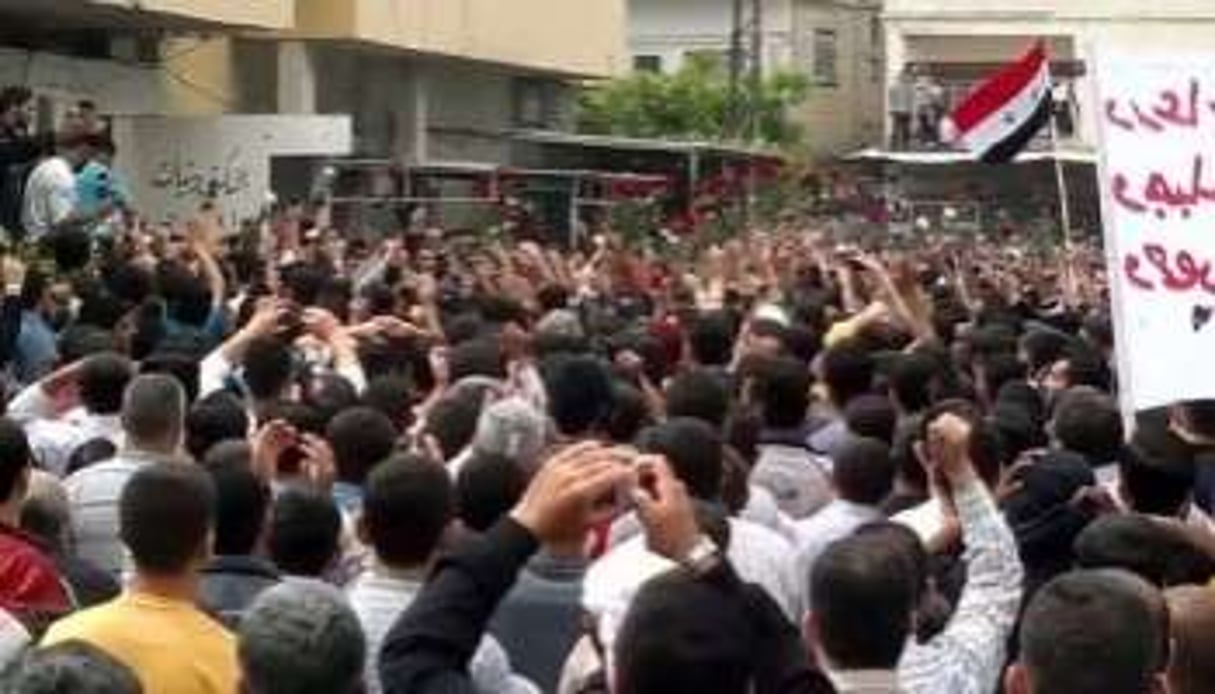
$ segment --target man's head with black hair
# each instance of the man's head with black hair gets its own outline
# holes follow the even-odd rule
[[[1173,646],[1169,669],[1170,694],[1203,694],[1215,690],[1215,593],[1207,586],[1184,586],[1170,589],[1164,593],[1169,606],[1171,638]]]
[[[326,431],[326,436],[333,450],[339,480],[351,484],[362,485],[370,471],[379,463],[387,459],[395,449],[398,433],[391,420],[379,411],[365,407],[354,407],[340,413],[330,421]]]
[[[583,437],[604,428],[611,409],[611,380],[609,371],[600,360],[589,356],[557,356],[542,364],[542,374],[548,398],[549,413],[559,433],[568,437]]]
[[[643,431],[639,439],[639,448],[645,452],[662,455],[669,461],[674,475],[686,485],[688,493],[694,498],[705,501],[715,501],[720,498],[723,472],[723,447],[720,435],[711,427],[701,420],[688,418],[673,418]]]
[[[480,376],[496,379],[505,379],[507,375],[506,357],[499,342],[488,338],[479,338],[455,345],[449,349],[447,358],[451,382],[455,383],[470,376]]]
[[[621,379],[613,379],[611,408],[604,426],[604,432],[611,441],[619,443],[631,443],[642,429],[653,423],[653,417],[645,394],[637,387]]]
[[[1125,438],[1122,414],[1113,398],[1092,388],[1078,387],[1064,393],[1059,399],[1054,410],[1050,430],[1059,446],[1082,455],[1095,467],[1115,462],[1121,457]]]
[[[284,297],[301,306],[308,306],[315,305],[327,278],[327,273],[316,265],[300,261],[280,268],[279,273],[284,292]]]
[[[161,295],[165,301],[168,317],[183,325],[199,328],[206,324],[212,310],[213,300],[206,282],[180,263],[173,261],[165,261],[158,266],[157,283]]]
[[[248,415],[239,399],[225,391],[218,391],[193,404],[186,417],[186,449],[195,460],[202,460],[210,448],[218,442],[230,439],[243,439],[248,435],[249,429]]]
[[[731,405],[731,393],[723,375],[707,369],[700,368],[687,370],[675,376],[667,385],[665,390],[667,415],[671,417],[690,417],[699,419],[720,430],[724,427]]]
[[[794,324],[785,329],[783,342],[788,355],[807,365],[813,362],[822,349],[822,339],[820,334],[811,328],[802,325]]]
[[[125,664],[98,647],[82,640],[69,640],[60,643],[26,650],[21,657],[0,675],[0,690],[16,694],[144,694],[144,689],[135,673]]]
[[[888,386],[893,401],[903,413],[918,413],[928,408],[932,403],[940,386],[941,370],[939,362],[929,355],[917,352],[898,355],[890,366],[888,376]]]
[[[0,128],[7,130],[23,131],[28,127],[30,118],[30,108],[34,99],[34,92],[29,88],[22,85],[13,85],[0,89]]]
[[[1125,504],[1134,511],[1153,515],[1176,518],[1183,517],[1188,510],[1193,497],[1195,477],[1195,469],[1188,460],[1176,460],[1157,456],[1140,448],[1130,446],[1119,453],[1119,481],[1118,492]]]
[[[858,436],[867,437],[881,441],[890,446],[893,442],[899,419],[898,413],[888,398],[881,395],[871,394],[853,398],[844,410],[844,418],[850,432]]]
[[[117,353],[109,352],[91,356],[82,363],[79,376],[79,390],[81,403],[89,413],[96,415],[113,415],[121,412],[123,393],[135,373],[130,361]]]
[[[394,569],[408,569],[424,566],[438,549],[444,534],[455,515],[455,492],[448,472],[436,462],[414,455],[398,455],[374,469],[366,482],[359,532],[361,539],[372,547],[381,562]]]
[[[1035,329],[1022,336],[1018,344],[1018,357],[1025,365],[1031,378],[1039,380],[1045,377],[1048,369],[1054,364],[1065,356],[1071,343],[1070,338],[1066,335],[1056,331],[1044,329]]]
[[[259,337],[249,341],[244,354],[242,375],[245,386],[254,400],[265,401],[283,397],[291,384],[293,376],[293,363],[290,347],[283,341],[275,337]]]
[[[723,601],[715,588],[685,572],[672,571],[648,581],[633,599],[614,645],[614,691],[618,694],[648,694],[654,692],[709,692],[725,694],[741,694],[752,691],[757,679],[755,669],[759,656],[753,646],[759,639],[754,620],[740,600]]]
[[[1215,445],[1215,398],[1204,400],[1191,400],[1179,403],[1171,408],[1170,415],[1173,427],[1182,431],[1194,438],[1201,440],[1209,445]]]
[[[808,368],[793,358],[766,359],[759,364],[751,389],[751,394],[757,404],[766,427],[777,429],[794,429],[804,425],[808,414],[812,378]]]
[[[936,403],[923,414],[916,436],[917,447],[916,454],[923,461],[930,453],[928,448],[922,444],[928,440],[928,430],[940,417],[949,414],[962,418],[968,423],[971,429],[969,448],[969,457],[979,476],[989,488],[994,489],[997,484],[1004,465],[1004,447],[997,430],[988,420],[984,419],[976,406],[967,400],[952,399]]]
[[[413,422],[413,385],[408,377],[401,375],[374,376],[368,383],[361,396],[362,404],[378,411],[388,417],[399,431],[403,431]]]
[[[269,551],[271,559],[284,574],[313,578],[320,578],[338,556],[341,527],[341,515],[331,496],[292,487],[280,493],[273,501],[269,531]]]
[[[464,526],[478,532],[485,532],[516,505],[526,489],[528,483],[527,476],[522,467],[510,458],[502,455],[474,451],[461,469],[456,481],[457,508]]]
[[[271,489],[253,470],[251,464],[252,451],[244,440],[226,440],[212,447],[202,464],[209,474],[216,490],[216,514],[214,551],[217,555],[240,556],[253,555],[265,532],[271,500]]]
[[[137,572],[142,575],[161,577],[182,577],[199,571],[211,555],[210,539],[215,526],[216,494],[213,482],[202,468],[194,465],[171,463],[155,463],[143,466],[132,476],[123,489],[119,503],[120,538],[130,553]]]
[[[463,387],[445,393],[426,414],[425,432],[435,439],[445,460],[451,460],[470,444],[475,434],[478,421],[486,402],[486,389],[482,387]]]
[[[975,366],[976,387],[983,402],[989,405],[994,403],[1005,384],[1012,382],[1025,382],[1027,375],[1027,366],[1012,352],[997,352],[976,361]]]
[[[1020,658],[1010,667],[1005,679],[1005,690],[1012,694],[1150,694],[1165,692],[1164,675],[1169,659],[1169,625],[1168,611],[1160,592],[1130,573],[1113,570],[1072,571],[1051,581],[1034,596],[1024,614],[1020,634]]]
[[[303,395],[304,401],[316,409],[327,425],[340,413],[359,404],[359,394],[351,382],[340,374],[325,372],[311,375],[304,384]]]
[[[697,315],[689,329],[687,337],[690,349],[690,356],[698,366],[727,366],[733,357],[735,333],[734,322],[726,312],[711,312]]]
[[[19,503],[25,496],[29,481],[29,476],[33,460],[31,450],[25,433],[21,426],[7,418],[0,418],[0,504]]]
[[[833,457],[832,480],[839,498],[857,504],[868,506],[877,506],[889,495],[893,487],[895,467],[889,448],[885,443],[874,439],[851,437],[837,449]]]
[[[912,631],[918,596],[913,564],[909,555],[903,548],[884,535],[859,533],[833,543],[815,561],[809,578],[812,600],[807,628],[811,642],[815,643],[833,668],[843,670],[894,670]]]
[[[875,362],[870,352],[859,342],[846,340],[833,345],[821,354],[819,367],[822,381],[827,388],[830,399],[836,407],[843,409],[852,398],[869,392],[872,388],[875,369]]]
[[[1101,516],[1089,524],[1075,539],[1074,546],[1076,565],[1082,568],[1114,568],[1126,570],[1157,586],[1164,587],[1196,583],[1207,584],[1215,573],[1215,562],[1195,545],[1175,526],[1165,525],[1158,520],[1138,513],[1124,513]]]

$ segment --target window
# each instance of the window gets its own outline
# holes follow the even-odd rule
[[[562,121],[565,92],[559,83],[535,78],[519,78],[514,81],[513,91],[514,111],[514,122],[517,127],[550,129],[559,127]]]
[[[813,35],[813,60],[812,73],[815,83],[821,86],[828,86],[833,87],[838,85],[838,33],[832,29],[815,29]]]
[[[635,72],[658,73],[662,73],[662,57],[658,55],[636,55],[633,59],[633,68]]]

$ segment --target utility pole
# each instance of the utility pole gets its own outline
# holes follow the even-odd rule
[[[758,107],[762,89],[763,71],[763,43],[764,37],[763,14],[763,0],[752,0],[752,13],[750,57],[750,78],[747,117],[747,140],[752,141],[757,140],[759,134]]]
[[[729,65],[729,83],[728,102],[724,134],[727,139],[736,139],[741,137],[743,129],[745,111],[743,105],[742,75],[746,61],[744,50],[744,0],[733,0]]]

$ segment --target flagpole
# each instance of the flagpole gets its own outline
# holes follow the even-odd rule
[[[1047,95],[1050,104],[1049,127],[1052,152],[1051,153],[1055,174],[1057,189],[1057,197],[1060,209],[1060,220],[1064,253],[1064,292],[1067,299],[1077,299],[1073,266],[1072,227],[1071,223],[1070,200],[1066,179],[1064,164],[1060,155],[1059,140],[1054,99],[1054,84],[1048,55],[1047,61],[1048,85],[1049,91]]]
[[[1058,133],[1052,95],[1051,112],[1049,123],[1052,152],[1052,158],[1054,165],[1060,210],[1062,231],[1064,247],[1070,250],[1072,237],[1071,230],[1070,200],[1066,182],[1064,164],[1060,156]]]

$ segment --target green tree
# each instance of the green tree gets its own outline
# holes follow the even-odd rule
[[[730,90],[728,76],[720,61],[707,56],[688,56],[679,71],[669,75],[642,72],[590,86],[581,92],[579,104],[579,128],[583,133],[637,137],[719,140],[730,139]],[[792,145],[801,140],[801,129],[787,117],[789,109],[804,100],[809,90],[809,82],[803,74],[777,71],[763,79],[757,94],[750,94],[745,83],[740,86],[740,98],[751,104],[756,123],[756,137],[762,143],[774,145]]]

